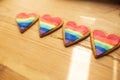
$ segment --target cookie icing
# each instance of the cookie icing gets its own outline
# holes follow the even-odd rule
[[[52,17],[49,15],[43,15],[40,20],[40,34],[43,35],[54,29],[58,27],[62,24],[62,20],[58,17]]]
[[[69,29],[65,29],[65,35],[66,43],[68,43],[72,42],[78,39],[83,36],[80,32],[77,32],[73,30]],[[68,42],[68,41],[69,41],[70,42]]]
[[[64,31],[65,29],[64,33],[65,37],[65,44],[68,44],[73,42],[81,38],[88,33],[89,33],[89,29],[85,26],[83,25],[77,26],[75,22],[71,21],[70,21],[66,23],[65,27]]]
[[[94,30],[93,33],[93,38],[96,52],[97,57],[98,56],[103,54],[114,47],[118,44],[120,43],[120,39],[117,35],[113,34],[109,34],[107,37],[105,33],[99,30]]]
[[[56,27],[55,25],[47,23],[47,22],[40,21],[40,30],[41,34],[43,34],[47,32],[48,32]]]
[[[21,30],[24,30],[30,26],[35,20],[37,16],[35,13],[31,13],[27,14],[25,13],[21,13],[16,16],[16,21]]]

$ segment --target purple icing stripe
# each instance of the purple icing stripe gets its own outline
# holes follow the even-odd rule
[[[98,56],[104,53],[98,49],[96,49],[96,55]]]
[[[40,29],[40,34],[42,34],[47,33],[45,31],[41,30]]]
[[[71,42],[70,40],[65,40],[66,45],[67,44]]]
[[[22,30],[26,29],[24,27],[20,27],[21,31]]]

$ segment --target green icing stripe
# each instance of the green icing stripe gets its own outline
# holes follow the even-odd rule
[[[35,18],[29,18],[25,19],[16,19],[17,22],[31,22],[35,20]]]
[[[48,29],[52,29],[56,27],[56,26],[46,23],[42,21],[40,21],[40,26],[41,26]]]
[[[106,43],[100,42],[102,41],[94,40],[95,45],[98,46],[99,46],[105,49],[105,50],[109,50],[109,49],[113,48],[113,46]]]
[[[80,35],[73,33],[66,31],[65,32],[73,35],[79,38],[82,37]]]
[[[74,35],[78,37],[82,37],[83,35],[81,33],[74,31],[70,29],[65,29],[65,32],[67,32]]]

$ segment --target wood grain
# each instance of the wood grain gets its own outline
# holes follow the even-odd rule
[[[15,75],[19,74],[20,78],[16,80],[25,80],[21,78],[21,76],[31,80],[86,80],[81,78],[73,79],[68,78],[68,77],[70,73],[70,68],[74,61],[73,59],[74,51],[75,50],[79,50],[78,46],[79,47],[83,47],[91,51],[90,38],[91,37],[89,37],[83,41],[76,44],[70,47],[66,48],[64,47],[63,43],[62,32],[62,28],[57,31],[43,38],[40,38],[38,28],[39,30],[38,22],[23,34],[20,33],[17,25],[15,21],[15,16],[20,12],[36,12],[40,14],[38,15],[42,15],[46,13],[54,16],[58,16],[60,17],[66,22],[70,20],[75,21],[80,24],[85,24],[91,28],[92,29],[100,29],[108,33],[114,33],[120,35],[120,5],[118,4],[106,3],[94,1],[90,1],[70,0],[0,0],[0,64],[2,64],[6,66],[12,70],[6,70],[5,73],[2,72],[0,75],[2,75],[1,80],[15,80],[13,79],[8,79],[11,77],[18,77]],[[90,63],[88,67],[90,71],[85,71],[86,64],[89,64],[86,62],[82,63],[82,68],[74,73],[75,74],[82,76],[81,75],[85,76],[87,74],[77,74],[79,72],[78,71],[83,72],[87,72],[89,76],[85,79],[88,80],[120,80],[120,48],[110,54],[106,56],[99,59],[95,59],[92,53],[89,59]],[[77,58],[77,63],[75,62],[78,67],[81,63],[81,61],[85,61],[89,58],[84,59],[80,58],[81,59]]]
[[[13,71],[7,67],[1,64],[0,65],[0,80],[28,80],[28,79],[24,77]]]

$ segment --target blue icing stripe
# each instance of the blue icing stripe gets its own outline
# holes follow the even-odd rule
[[[94,47],[103,53],[107,51],[107,50],[99,46],[96,46]]]
[[[67,40],[74,41],[78,39],[80,39],[72,34],[65,32],[65,37]]]
[[[47,32],[51,30],[43,27],[39,27],[41,28],[39,29],[45,32]]]
[[[25,28],[29,27],[32,23],[33,22],[20,22],[18,23],[19,27],[24,27]]]

